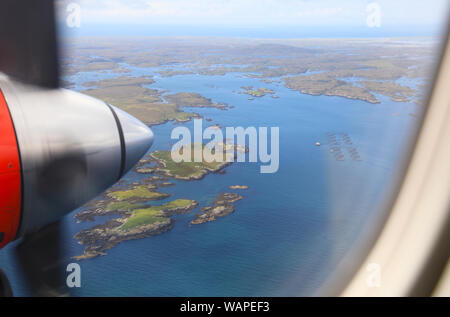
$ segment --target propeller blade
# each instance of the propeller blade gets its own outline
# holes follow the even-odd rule
[[[49,88],[57,88],[59,85],[59,72],[57,39],[55,23],[55,12],[53,0],[41,0],[37,1],[17,0],[0,0],[0,71],[20,81]]]
[[[65,285],[65,265],[61,246],[62,242],[62,223],[59,221],[44,227],[36,232],[26,235],[15,249],[18,262],[24,277],[34,296],[44,297],[51,296],[64,296],[68,295]]]
[[[13,294],[12,291],[9,281],[6,276],[0,268],[0,297],[12,297]]]

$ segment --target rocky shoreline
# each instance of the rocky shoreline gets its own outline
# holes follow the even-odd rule
[[[172,229],[175,224],[173,216],[188,213],[199,205],[195,200],[177,199],[155,206],[153,202],[167,199],[171,194],[158,192],[156,189],[175,185],[168,180],[175,179],[189,181],[201,179],[211,173],[221,173],[226,172],[224,168],[233,162],[196,163],[198,162],[176,163],[172,161],[169,151],[156,151],[143,158],[134,169],[135,172],[143,175],[150,174],[147,178],[135,183],[121,182],[102,195],[101,199],[93,201],[86,205],[84,210],[74,215],[78,222],[93,221],[100,216],[118,216],[118,218],[112,219],[103,224],[81,231],[74,236],[80,244],[85,246],[84,254],[73,257],[77,260],[89,259],[106,254],[107,250],[126,240],[139,239],[161,234]],[[243,198],[235,193],[225,193],[219,195],[211,206],[202,207],[201,212],[189,223],[194,224],[210,222],[235,212],[233,203]],[[228,151],[247,151],[239,146],[230,146],[222,144],[224,154]],[[242,185],[233,185],[230,189],[246,189],[249,187]]]
[[[215,173],[219,172],[228,166],[232,164],[232,162],[223,162],[215,164],[215,166],[208,166],[204,165],[197,168],[196,172],[190,175],[186,176],[182,176],[179,174],[175,173],[168,168],[166,161],[158,157],[157,158],[153,152],[150,156],[154,161],[158,165],[154,169],[154,173],[162,175],[167,177],[185,181],[200,180],[204,178],[207,175],[211,173]]]
[[[174,221],[170,219],[159,223],[151,224],[142,226],[131,231],[121,232],[118,228],[124,223],[120,220],[110,220],[105,224],[97,226],[91,229],[87,229],[80,232],[73,237],[78,240],[79,244],[86,245],[85,251],[82,255],[73,257],[76,260],[83,260],[105,255],[107,255],[105,251],[112,248],[123,241],[134,239],[139,239],[161,234],[168,231],[174,227]]]
[[[243,197],[235,193],[223,193],[218,196],[213,203],[213,205],[201,208],[202,213],[197,214],[194,220],[193,219],[190,223],[194,225],[214,221],[218,218],[227,216],[235,211],[233,203],[239,200],[243,199]]]
[[[72,257],[76,260],[81,260],[93,258],[102,255],[106,255],[106,250],[110,249],[123,241],[135,239],[139,239],[161,234],[172,229],[175,223],[170,217],[177,214],[185,214],[196,208],[198,204],[196,201],[181,200],[176,200],[161,206],[151,206],[147,208],[141,208],[137,207],[132,211],[122,211],[116,210],[115,213],[121,213],[122,217],[110,220],[104,224],[96,226],[92,228],[81,231],[73,237],[82,245],[86,245],[83,255]],[[140,219],[137,225],[126,226],[132,219],[142,215],[149,216],[146,223]],[[183,205],[176,203],[183,201]]]
[[[270,94],[273,97],[277,98],[278,97],[274,95],[275,93],[275,91],[271,89],[265,88],[255,88],[252,86],[244,86],[240,88],[244,91],[240,93],[250,95],[249,100],[253,100],[255,98],[260,98]]]

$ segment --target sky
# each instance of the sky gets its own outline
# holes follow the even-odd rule
[[[379,30],[388,28],[407,29],[414,28],[418,30],[442,28],[449,12],[449,0],[433,0],[429,1],[417,0],[267,0],[94,0],[57,0],[58,9],[61,23],[69,15],[74,12],[68,9],[69,3],[78,3],[80,11],[80,29],[96,26],[100,30],[102,26],[109,25],[112,33],[114,29],[130,32],[143,27],[166,26],[170,28],[177,26],[188,26],[192,28],[208,26],[218,26],[235,28],[270,27],[277,28],[281,27],[312,28],[328,28],[332,27],[346,29],[369,27],[367,20],[375,14],[379,17],[377,27],[371,27]]]

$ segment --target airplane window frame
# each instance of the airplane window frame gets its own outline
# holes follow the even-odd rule
[[[450,21],[445,32],[439,62],[434,73],[435,77],[421,115],[421,123],[417,125],[415,133],[411,135],[409,149],[396,180],[397,189],[385,203],[384,211],[379,214],[379,221],[366,228],[366,235],[341,263],[330,278],[315,295],[320,296],[368,297],[387,296],[391,297],[412,296],[450,296],[445,290],[450,288],[446,283],[450,282],[448,261],[450,253],[450,176],[448,163],[450,159],[450,124],[445,125],[450,121],[450,91],[446,85],[450,80]],[[380,285],[372,286],[367,284],[371,273],[370,264],[380,265]],[[436,193],[437,186],[442,189]],[[406,253],[409,258],[402,258]],[[411,246],[417,246],[412,251]]]

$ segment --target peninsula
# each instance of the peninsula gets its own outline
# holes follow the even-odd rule
[[[165,94],[161,90],[145,87],[153,84],[154,80],[149,76],[136,77],[124,76],[117,77],[119,78],[106,79],[95,82],[90,82],[84,83],[84,86],[90,88],[82,92],[105,101],[126,111],[149,125],[154,125],[164,123],[168,121],[186,122],[194,118],[201,118],[198,114],[190,112],[186,112],[181,109],[184,107],[196,107],[200,108],[209,107],[224,110],[230,107],[224,103],[215,103],[197,93],[189,92],[185,92],[174,94]]]

